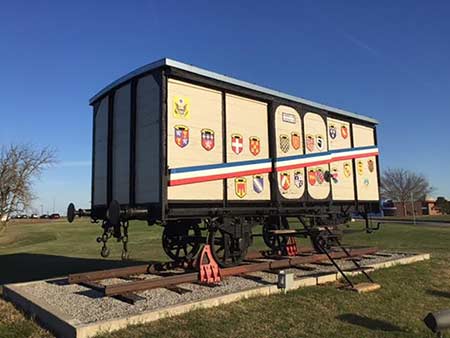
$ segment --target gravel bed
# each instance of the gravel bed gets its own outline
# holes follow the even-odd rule
[[[136,293],[144,299],[132,305],[110,297],[102,297],[100,293],[84,286],[67,284],[67,280],[63,279],[49,282],[42,281],[22,286],[25,291],[43,300],[63,313],[74,319],[79,324],[84,324],[136,314],[151,310],[164,308],[173,305],[202,300],[276,283],[278,274],[266,272],[256,272],[248,275],[228,277],[218,286],[212,287],[200,285],[195,283],[177,285],[178,290],[162,289],[155,289]],[[313,270],[290,268],[284,270],[294,273],[297,278],[319,275],[329,272],[336,272],[334,266],[315,264],[303,264],[302,266],[314,268]],[[392,257],[369,255],[358,263],[362,266],[369,266],[376,263],[385,262],[405,257],[411,256],[411,254],[389,252]],[[133,280],[115,278],[101,281],[105,285],[128,282]],[[339,260],[340,267],[347,269],[355,267],[352,262]],[[154,275],[139,275],[135,279],[161,278]]]

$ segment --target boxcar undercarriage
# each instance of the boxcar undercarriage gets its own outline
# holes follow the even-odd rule
[[[114,238],[123,245],[122,258],[128,260],[128,235],[129,221],[137,219],[146,220],[149,225],[157,224],[164,227],[162,235],[162,246],[164,251],[171,260],[178,263],[190,262],[194,261],[202,246],[207,243],[210,247],[213,257],[222,268],[240,264],[245,257],[255,237],[262,237],[264,243],[274,255],[288,256],[296,238],[309,238],[312,246],[317,252],[322,253],[334,246],[339,245],[343,235],[342,227],[348,224],[354,215],[361,217],[365,222],[366,232],[370,233],[379,227],[373,226],[369,216],[370,212],[376,211],[377,205],[368,203],[357,206],[350,204],[331,206],[293,208],[280,208],[270,207],[259,209],[258,214],[253,207],[219,208],[175,208],[169,211],[166,220],[153,222],[148,209],[131,208],[125,209],[116,201],[112,201],[108,209],[99,217],[98,213],[92,214],[90,210],[76,209],[72,202],[69,206],[67,213],[69,222],[73,221],[76,216],[91,216],[93,223],[101,223],[103,233],[97,238],[97,242],[102,244],[101,253],[102,258],[109,256],[110,251],[107,245],[109,239]]]

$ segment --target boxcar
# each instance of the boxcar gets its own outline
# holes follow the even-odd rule
[[[222,266],[239,263],[245,255],[254,236],[262,235],[266,244],[274,250],[282,250],[292,218],[302,228],[291,232],[310,237],[314,245],[320,241],[321,248],[334,238],[323,231],[323,227],[334,228],[349,221],[352,213],[360,213],[367,221],[367,214],[379,210],[379,185],[378,154],[375,119],[299,98],[169,59],[162,59],[133,71],[104,88],[90,100],[93,110],[93,149],[91,219],[102,222],[104,233],[98,240],[105,242],[111,236],[127,241],[129,219],[142,219],[164,226],[163,248],[172,259],[179,260],[194,257],[202,243],[210,243],[216,258]],[[258,235],[254,230],[256,225],[262,225],[262,232]],[[77,214],[72,204],[68,216]]]

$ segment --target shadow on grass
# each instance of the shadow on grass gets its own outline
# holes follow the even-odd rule
[[[355,325],[357,325],[371,330],[378,331],[392,332],[395,331],[399,332],[403,331],[401,328],[388,322],[376,319],[372,319],[367,317],[354,314],[344,314],[336,317],[338,320]]]
[[[81,258],[40,254],[19,253],[15,254],[0,255],[0,285],[10,283],[22,282],[36,280],[65,276],[71,273],[87,272],[90,271],[116,268],[141,264],[148,264],[152,262],[129,261],[98,259]]]
[[[444,291],[431,289],[427,289],[426,292],[427,294],[438,297],[446,298],[450,298],[450,291]]]

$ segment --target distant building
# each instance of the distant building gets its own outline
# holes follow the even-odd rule
[[[383,201],[382,206],[384,216],[393,216],[406,217],[413,216],[413,207],[415,216],[432,215],[441,215],[443,214],[440,208],[436,204],[436,198],[428,197],[423,200],[419,201],[415,201],[414,203],[408,202],[405,203],[388,200]]]

